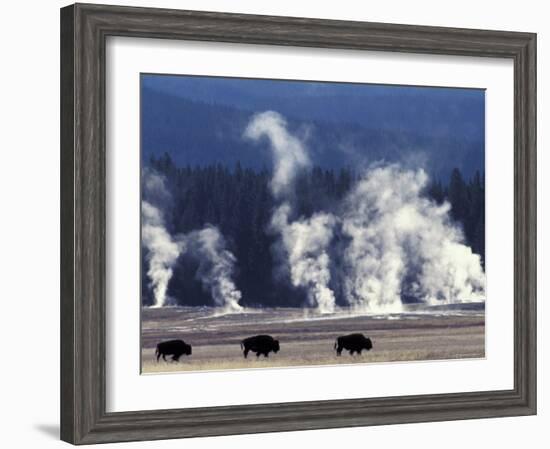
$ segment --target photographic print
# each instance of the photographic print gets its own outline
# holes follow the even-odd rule
[[[140,74],[141,121],[141,373],[241,369],[477,358],[485,357],[485,91],[481,89],[178,75]]]

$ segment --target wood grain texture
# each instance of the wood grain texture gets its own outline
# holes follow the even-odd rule
[[[61,355],[61,383],[60,387],[61,403],[61,424],[61,438],[67,441],[74,441],[74,421],[75,412],[74,351],[74,303],[73,299],[74,283],[73,269],[74,243],[74,185],[73,181],[74,171],[74,99],[74,39],[74,21],[71,14],[72,8],[67,8],[61,12],[61,49],[62,61],[60,82],[62,95],[60,104],[61,116],[60,121],[61,125],[60,134],[61,146],[60,163],[62,176],[60,182],[60,231],[61,235],[60,244],[60,279],[61,305],[60,309]]]
[[[311,19],[77,4],[61,9],[61,434],[64,441],[80,444],[358,426],[536,414],[536,35],[528,33],[474,30]],[[346,49],[407,52],[509,58],[514,60],[515,129],[514,220],[514,308],[514,389],[500,391],[344,400],[110,413],[105,412],[105,172],[105,42],[107,36],[122,36]]]

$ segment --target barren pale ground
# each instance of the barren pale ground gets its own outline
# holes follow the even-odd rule
[[[272,309],[252,310],[237,314],[224,314],[213,308],[194,307],[142,308],[142,373],[151,373],[175,371],[245,369],[270,367],[301,366],[424,360],[471,358],[483,358],[485,354],[485,318],[483,304],[466,304],[458,306],[423,308],[416,307],[404,313],[373,316],[353,316],[344,311],[331,315],[316,315],[300,309]],[[276,354],[270,353],[269,358],[257,358],[253,352],[244,360],[240,346],[241,339],[258,334],[269,334],[280,340],[281,350]],[[374,348],[370,351],[351,357],[346,350],[338,358],[333,347],[337,336],[360,331],[372,339]],[[179,338],[192,345],[192,356],[182,356],[179,362],[156,361],[154,354],[156,344],[161,341]]]

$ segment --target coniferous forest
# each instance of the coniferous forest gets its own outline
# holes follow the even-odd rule
[[[209,224],[217,226],[227,241],[227,248],[236,256],[237,268],[234,281],[242,293],[241,306],[293,306],[302,304],[304,293],[289,286],[288,282],[278,282],[277,273],[273,273],[273,246],[277,237],[269,233],[269,224],[275,204],[269,190],[269,183],[272,173],[267,168],[258,170],[242,167],[238,162],[231,168],[219,164],[203,166],[177,166],[167,154],[158,158],[151,158],[146,165],[164,176],[171,197],[163,211],[166,229],[173,235],[189,232]],[[483,265],[485,256],[485,194],[483,174],[476,171],[471,178],[465,179],[459,169],[454,169],[449,178],[432,180],[424,192],[425,196],[438,203],[448,202],[451,206],[451,218],[462,228],[465,242],[480,257]],[[350,190],[360,175],[351,168],[331,170],[314,167],[301,175],[297,181],[294,203],[297,215],[306,217],[317,211],[336,211],[339,203]],[[175,265],[167,295],[184,305],[212,305],[211,296],[196,278],[197,261],[180,258]],[[150,305],[153,301],[147,277],[147,250],[142,248],[142,300],[144,305]],[[337,304],[343,303],[335,286]]]

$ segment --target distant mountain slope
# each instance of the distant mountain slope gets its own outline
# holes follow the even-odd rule
[[[404,130],[427,135],[472,141],[479,141],[484,139],[484,92],[480,89],[470,89],[377,85],[350,83],[303,82],[278,80],[245,80],[237,78],[228,78],[197,76],[172,76],[142,75],[142,86],[174,96],[203,103],[223,105],[249,111],[272,109],[299,120],[354,124],[371,129],[383,129]]]
[[[184,92],[178,95],[164,92],[169,86],[162,89],[149,87],[144,83],[141,91],[142,117],[142,156],[144,161],[167,152],[178,165],[207,165],[218,162],[232,167],[239,161],[243,166],[258,169],[271,167],[271,155],[267,148],[260,148],[243,139],[242,134],[252,114],[267,109],[275,110],[286,116],[292,131],[304,136],[315,164],[327,168],[355,167],[380,160],[425,166],[432,176],[447,178],[452,168],[457,167],[468,177],[477,170],[484,171],[484,152],[483,129],[480,130],[479,107],[473,107],[479,96],[472,99],[464,98],[448,105],[449,112],[438,114],[444,95],[431,106],[422,109],[418,104],[430,102],[430,98],[420,99],[407,108],[402,98],[379,100],[365,103],[363,98],[334,98],[334,109],[329,97],[323,96],[298,97],[294,102],[289,97],[243,96],[239,109],[228,103],[236,103],[239,92],[236,88],[228,89],[221,103],[208,103],[203,95],[188,90],[185,94],[196,99],[183,98]],[[364,117],[375,116],[377,120],[353,120],[353,110],[362,110]],[[471,119],[457,119],[467,114],[468,108],[477,111]],[[458,122],[455,128],[448,121],[454,116]],[[341,107],[347,103],[347,118]],[[379,107],[378,116],[372,111]]]

